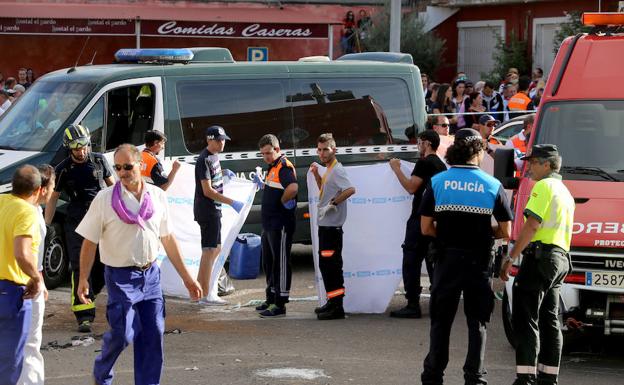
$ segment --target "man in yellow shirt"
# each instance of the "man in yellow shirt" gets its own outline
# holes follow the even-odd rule
[[[534,145],[530,154],[520,159],[528,161],[531,178],[536,181],[524,211],[525,222],[507,260],[503,263],[500,276],[506,282],[514,259],[522,253],[523,257],[519,272],[514,281],[512,317],[516,348],[516,368],[517,378],[513,385],[544,384],[557,384],[562,344],[562,337],[558,317],[559,296],[561,285],[570,268],[569,252],[571,240],[575,205],[573,198],[557,173],[561,166],[561,158],[555,145],[549,144]]]
[[[37,269],[37,249],[41,241],[38,214],[36,207],[41,193],[41,179],[39,171],[34,166],[26,165],[17,169],[12,179],[12,193],[0,195],[0,218],[11,218],[0,222],[0,384],[16,384],[21,373],[22,368],[24,347],[28,334],[31,319],[32,299],[42,291],[43,281]]]

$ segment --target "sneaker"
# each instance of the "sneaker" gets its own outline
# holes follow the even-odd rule
[[[330,307],[331,306],[329,301],[327,301],[324,305],[320,307],[316,307],[314,310],[315,314],[319,314],[328,311]]]
[[[85,320],[81,321],[78,327],[78,331],[81,333],[90,333],[92,332],[92,328],[91,323],[89,320]]]
[[[408,305],[398,310],[392,311],[390,313],[390,317],[403,318],[418,319],[422,317],[421,309],[419,304],[417,305]]]
[[[198,302],[200,305],[215,306],[223,306],[228,304],[228,302],[224,300],[217,296],[215,297],[206,297],[199,300]]]
[[[255,307],[255,310],[258,311],[263,311],[268,309],[270,305],[265,301],[266,302],[263,302],[259,305]]]
[[[286,313],[286,311],[285,307],[280,307],[274,304],[270,304],[267,309],[258,314],[260,315],[259,316],[263,318],[272,318],[285,317]]]
[[[343,306],[339,305],[333,305],[335,306],[331,306],[325,311],[317,314],[317,319],[319,320],[323,320],[344,319],[345,315]]]

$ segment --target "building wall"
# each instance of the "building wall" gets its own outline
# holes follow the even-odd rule
[[[458,58],[458,32],[457,23],[467,21],[494,20],[505,20],[505,35],[508,39],[513,30],[516,37],[521,37],[529,42],[529,49],[526,57],[532,57],[533,18],[560,17],[565,16],[564,11],[598,11],[598,0],[589,1],[583,0],[568,0],[563,1],[533,2],[521,4],[512,4],[485,6],[477,6],[465,7],[448,19],[434,30],[436,34],[446,40],[446,54],[441,58],[443,65],[434,78],[438,82],[449,82],[461,68],[457,68]],[[617,11],[617,0],[602,0],[602,11]],[[470,79],[475,81],[479,79]]]

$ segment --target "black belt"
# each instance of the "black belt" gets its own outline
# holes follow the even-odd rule
[[[122,268],[134,270],[145,271],[149,269],[153,264],[155,262],[151,261],[153,262],[149,262],[143,265],[137,266],[138,265],[133,266],[129,266],[123,267]]]

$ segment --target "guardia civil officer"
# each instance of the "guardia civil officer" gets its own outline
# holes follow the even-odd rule
[[[486,327],[494,306],[494,297],[491,287],[491,250],[495,237],[507,238],[510,233],[512,214],[501,183],[480,169],[479,165],[484,155],[484,143],[478,131],[466,127],[456,132],[454,142],[447,150],[446,159],[451,168],[432,177],[430,186],[425,192],[420,210],[422,235],[435,237],[436,250],[434,276],[430,304],[431,331],[429,352],[424,362],[424,371],[421,377],[423,385],[443,385],[443,375],[449,359],[449,339],[454,318],[462,292],[468,329],[468,351],[463,369],[465,384],[486,384],[484,362]],[[493,215],[499,225],[492,226],[491,219]]]
[[[321,272],[327,297],[326,304],[315,309],[318,320],[341,319],[345,317],[343,305],[343,299],[345,295],[342,252],[343,244],[343,231],[342,227],[347,218],[347,199],[356,193],[355,189],[349,180],[346,171],[342,165],[336,158],[336,143],[332,133],[326,133],[319,136],[317,140],[317,152],[321,161],[327,169],[322,177],[318,171],[318,166],[315,162],[309,167],[319,188],[318,223],[319,251],[319,268]]]
[[[531,153],[521,159],[528,160],[531,178],[536,181],[524,211],[525,222],[508,258],[502,265],[501,278],[507,281],[513,261],[522,253],[523,257],[519,272],[514,281],[513,294],[512,322],[516,347],[516,385],[533,384],[557,384],[562,344],[562,338],[558,316],[559,295],[561,284],[569,270],[570,266],[568,253],[571,240],[575,204],[573,198],[557,173],[561,165],[561,158],[555,145],[544,144],[533,146]]]
[[[45,220],[47,225],[51,224],[55,214],[57,202],[61,192],[65,192],[69,200],[64,225],[66,243],[70,266],[72,284],[71,307],[79,326],[78,331],[87,333],[91,331],[91,325],[95,317],[95,297],[104,286],[104,268],[97,257],[91,273],[90,293],[91,303],[85,304],[80,301],[76,292],[80,275],[79,268],[79,258],[83,237],[74,231],[86,213],[92,201],[100,190],[114,183],[110,168],[106,160],[102,154],[92,152],[90,146],[90,135],[87,127],[77,124],[72,124],[64,130],[63,144],[69,151],[69,156],[58,164],[55,169],[56,176],[55,189],[45,209]]]

